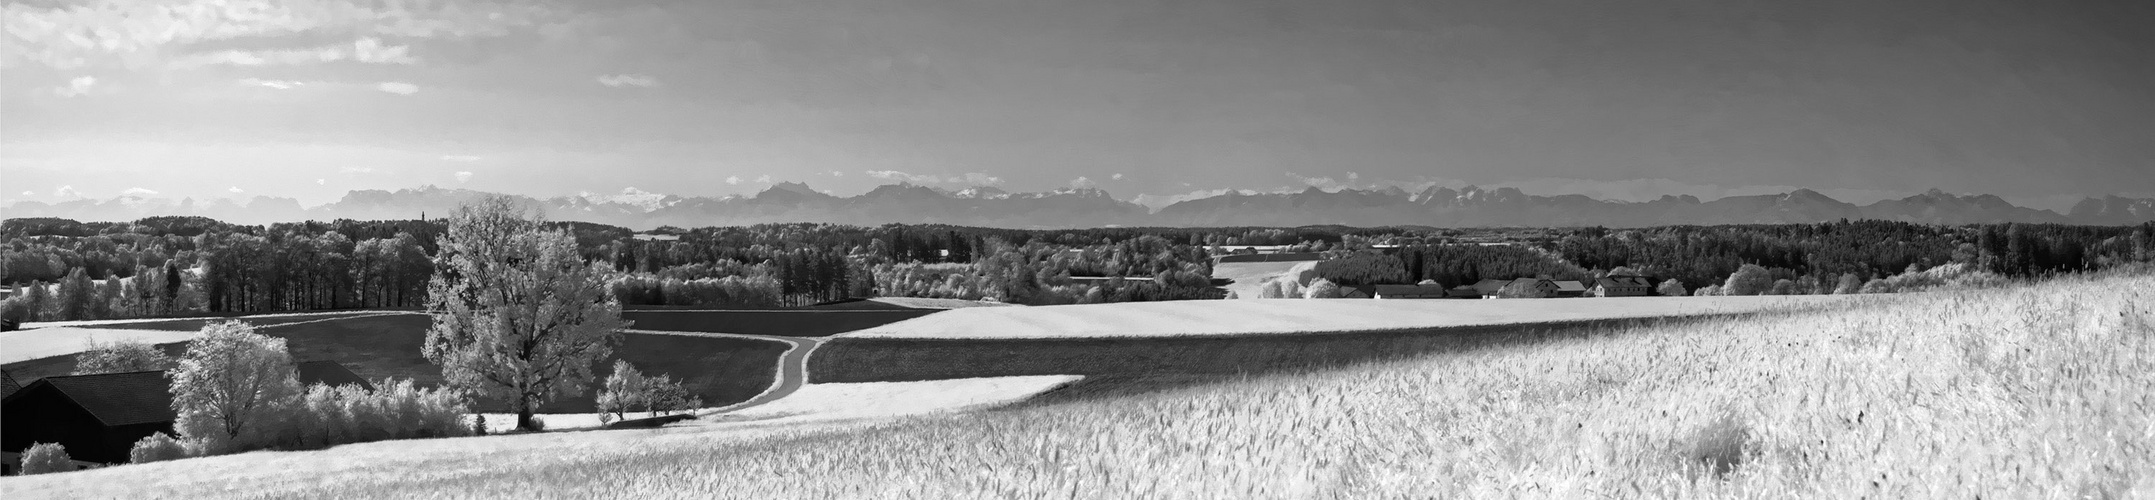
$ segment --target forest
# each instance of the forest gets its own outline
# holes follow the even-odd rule
[[[2154,259],[2155,223],[2114,227],[2008,224],[1940,227],[1878,220],[1797,225],[1679,226],[1640,229],[1572,228],[1449,229],[1401,227],[999,229],[938,225],[769,224],[743,227],[664,228],[639,234],[626,228],[578,222],[550,222],[547,228],[572,233],[587,261],[608,263],[618,274],[611,292],[626,305],[782,308],[863,296],[903,296],[993,300],[1034,305],[1220,298],[1224,294],[1211,279],[1212,258],[1245,245],[1279,245],[1324,254],[1317,276],[1344,286],[1433,281],[1446,286],[1522,277],[1589,279],[1619,269],[1696,289],[1718,285],[1747,266],[1759,268],[1769,282],[1788,281],[1816,291],[1853,279],[1861,283],[1953,263],[2015,279],[2099,269]],[[44,217],[0,220],[0,281],[12,289],[0,316],[30,321],[422,306],[434,268],[435,240],[445,229],[442,220],[336,221],[247,226],[196,217],[152,217],[130,222],[82,222]]]

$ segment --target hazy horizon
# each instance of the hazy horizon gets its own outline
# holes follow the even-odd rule
[[[1153,203],[1228,189],[1281,189],[1474,184],[1637,201],[1674,193],[1710,198],[1808,188],[1857,204],[1937,189],[1998,195],[2020,205],[2063,212],[2083,196],[2155,194],[2155,46],[2155,35],[2133,21],[2155,17],[2146,2],[1665,2],[1619,5],[1583,1],[1302,3],[1230,1],[983,2],[838,0],[823,2],[624,3],[546,2],[509,5],[455,1],[406,8],[336,1],[183,9],[169,3],[10,4],[4,11],[9,43],[0,45],[0,168],[7,172],[0,204],[146,193],[172,198],[279,196],[321,205],[355,189],[398,189],[428,184],[545,197],[639,189],[686,196],[745,195],[788,180],[847,195],[898,181],[949,188],[988,184],[1019,192],[1088,185]]]

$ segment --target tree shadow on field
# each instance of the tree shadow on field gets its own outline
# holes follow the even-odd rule
[[[1742,316],[1751,312],[1670,318],[1610,319],[1384,331],[1157,338],[1025,339],[940,339],[832,338],[809,359],[810,383],[907,381],[1033,375],[1084,375],[1084,380],[1035,397],[1018,407],[1046,405],[1147,393],[1236,381],[1271,374],[1324,370],[1350,365],[1414,358],[1440,353],[1534,344],[1556,340],[1615,334],[1642,328]]]

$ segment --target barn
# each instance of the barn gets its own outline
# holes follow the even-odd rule
[[[172,398],[164,371],[144,371],[108,374],[47,377],[34,381],[0,401],[0,449],[19,454],[34,443],[58,443],[64,445],[71,459],[84,462],[107,463],[126,463],[133,443],[156,432],[172,432],[176,415],[172,408]]]

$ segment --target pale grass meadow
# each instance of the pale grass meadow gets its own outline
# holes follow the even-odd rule
[[[741,437],[670,430],[579,434],[574,445],[479,448],[459,462],[450,450],[424,461],[398,461],[393,443],[373,443],[321,462],[348,466],[319,476],[302,460],[244,477],[165,485],[158,476],[187,475],[190,460],[147,466],[157,473],[131,476],[126,468],[0,480],[0,490],[18,490],[33,481],[75,481],[80,486],[38,490],[108,496],[705,498],[2155,498],[2155,277],[2119,275],[1986,290],[1878,296],[1829,309],[1812,308],[1567,334],[1320,371],[1270,375],[1154,393],[897,421],[862,427]]]

